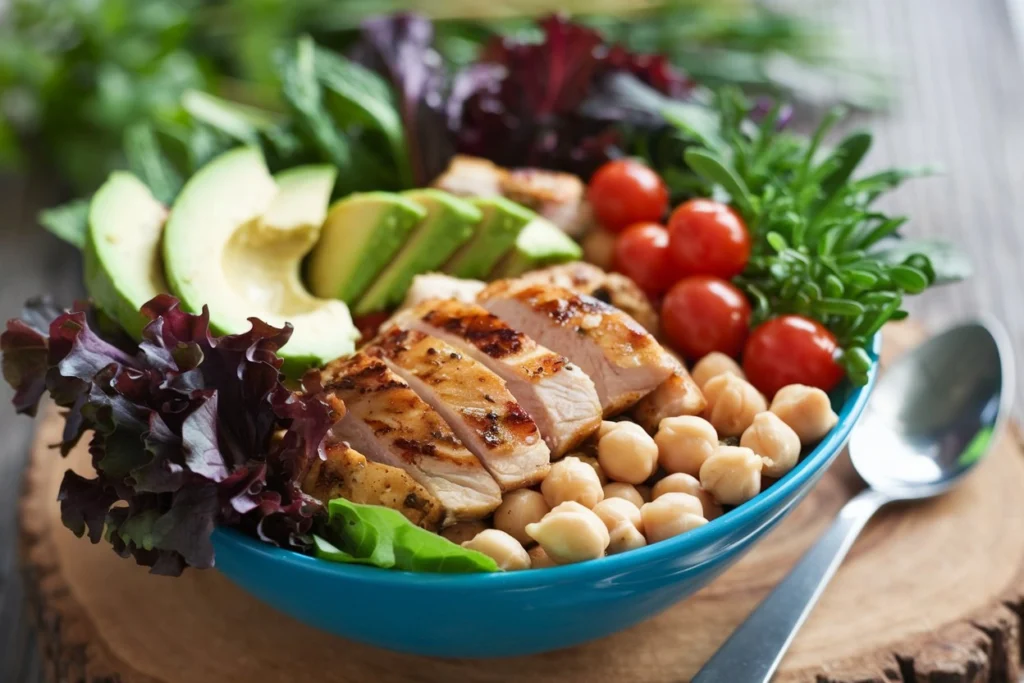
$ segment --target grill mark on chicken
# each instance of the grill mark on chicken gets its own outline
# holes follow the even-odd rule
[[[382,360],[444,418],[471,451],[475,453],[505,489],[532,484],[546,473],[550,453],[533,418],[519,404],[508,390],[503,379],[474,358],[468,357],[443,340],[416,330],[395,327],[385,330],[365,353]]]
[[[597,334],[606,334],[603,325],[605,315],[620,313],[618,309],[591,296],[574,294],[566,290],[559,290],[563,296],[551,296],[552,288],[544,285],[526,286],[514,292],[513,296],[537,311],[544,314],[560,326],[576,325],[576,332],[582,335]],[[620,344],[624,345],[624,351],[637,350],[652,345],[653,340],[649,333],[637,324],[630,324],[624,316],[618,332],[621,336]]]

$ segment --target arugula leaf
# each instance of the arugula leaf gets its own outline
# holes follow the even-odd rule
[[[80,249],[84,247],[86,234],[88,227],[88,218],[90,199],[78,199],[62,205],[41,211],[38,217],[40,224],[54,235]]]
[[[260,134],[274,128],[279,122],[276,117],[265,111],[226,100],[199,90],[188,90],[182,95],[182,108],[196,120],[219,130],[226,135],[243,143],[253,145],[260,145]]]
[[[352,154],[348,141],[335,125],[324,105],[322,88],[316,74],[316,49],[312,40],[306,35],[298,41],[293,51],[282,56],[279,67],[283,96],[298,118],[300,125],[322,157],[339,169],[339,183],[344,183],[347,178],[351,178]]]
[[[148,186],[158,200],[169,206],[183,185],[183,179],[162,151],[153,128],[147,124],[137,124],[126,129],[124,146],[129,168],[135,174]]]
[[[352,123],[357,123],[382,133],[387,142],[394,164],[398,171],[400,188],[408,188],[414,185],[402,119],[395,105],[394,98],[388,85],[382,77],[363,66],[325,49],[318,49],[316,53],[316,73],[323,86],[329,91],[328,104],[335,115],[335,122],[343,128]]]
[[[493,559],[481,553],[463,548],[436,534],[416,526],[398,511],[385,507],[353,503],[341,498],[328,502],[328,521],[321,530],[325,537],[314,537],[316,556],[329,561],[364,564],[407,571],[446,573],[492,572],[499,570]]]

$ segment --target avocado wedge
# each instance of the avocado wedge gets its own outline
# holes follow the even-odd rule
[[[208,305],[211,325],[219,334],[238,333],[249,329],[248,317],[256,317],[276,326],[291,323],[295,329],[290,340],[280,351],[286,373],[293,376],[311,366],[320,365],[352,351],[358,335],[347,307],[339,301],[316,298],[305,289],[300,278],[300,261],[316,241],[335,179],[335,169],[325,166],[301,167],[272,178],[259,150],[242,147],[215,158],[188,181],[175,202],[166,225],[163,250],[168,284],[187,309],[195,312]]]
[[[502,261],[492,274],[492,278],[505,278],[518,276],[530,270],[546,266],[582,259],[582,249],[579,244],[553,223],[542,217],[537,217],[520,232],[513,249]]]
[[[401,194],[427,210],[427,216],[416,227],[412,235],[392,262],[386,266],[356,305],[353,311],[358,315],[385,310],[399,304],[404,298],[415,275],[435,270],[445,263],[455,251],[472,237],[475,227],[483,217],[482,212],[471,203],[437,189],[417,189]]]
[[[140,311],[141,307],[155,296],[169,291],[163,272],[160,249],[161,235],[167,215],[167,208],[157,200],[141,180],[128,172],[114,172],[94,196],[90,204],[84,254],[84,273],[87,290],[100,309],[112,318],[136,339],[140,339],[142,331],[148,320]]]
[[[538,217],[535,213],[516,203],[501,197],[475,198],[471,202],[484,214],[472,239],[458,251],[444,267],[444,272],[460,278],[483,279],[487,277],[506,253],[513,247],[520,232],[532,221]]]
[[[317,296],[338,298],[347,304],[354,304],[401,248],[412,229],[427,216],[427,210],[411,200],[400,195],[386,192],[369,192],[351,195],[332,204],[323,227],[320,239],[311,255],[308,266],[308,279],[312,290]]]

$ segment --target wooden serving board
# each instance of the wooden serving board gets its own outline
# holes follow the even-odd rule
[[[60,420],[52,410],[41,419],[21,507],[21,551],[30,599],[51,681],[202,683],[317,681],[344,683],[419,681],[633,681],[687,681],[821,532],[858,485],[847,463],[841,460],[784,523],[711,586],[652,620],[610,638],[572,649],[528,658],[483,661],[439,660],[389,653],[338,639],[303,625],[254,600],[215,571],[190,571],[177,580],[153,576],[101,546],[76,538],[60,524],[56,494],[66,463],[45,445],[59,441]],[[994,451],[962,487],[942,499],[884,510],[864,532],[781,666],[777,681],[825,683],[1018,683],[1022,654],[1020,627],[1024,611],[1024,466],[1021,434],[1015,427],[1000,437]],[[907,347],[922,336],[912,328],[896,326],[887,330],[887,351]],[[88,464],[82,448],[69,459],[76,470]]]

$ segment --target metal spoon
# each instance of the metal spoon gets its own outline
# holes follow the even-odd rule
[[[691,683],[765,683],[771,678],[796,634],[867,521],[882,506],[892,502],[928,498],[942,494],[957,484],[988,451],[989,445],[1008,414],[1013,391],[1013,358],[1007,335],[999,323],[988,321],[957,326],[904,355],[882,376],[865,413],[851,435],[849,450],[853,465],[868,487],[843,506],[831,527],[701,669]]]

